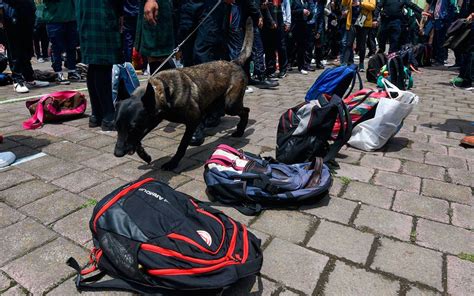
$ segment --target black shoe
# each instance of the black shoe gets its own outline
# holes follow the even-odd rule
[[[266,89],[275,87],[279,85],[280,84],[276,81],[272,81],[266,78],[262,75],[257,75],[259,76],[255,76],[249,80],[249,85],[252,85],[262,89]]]
[[[79,76],[79,73],[75,72],[69,72],[68,75],[68,80],[72,82],[85,82],[84,78],[83,80],[80,74]]]
[[[101,125],[102,119],[97,118],[95,115],[91,115],[89,118],[89,128],[93,128],[98,127]]]
[[[323,69],[326,67],[320,62],[316,62],[316,68],[319,69]]]
[[[111,121],[102,120],[102,122],[101,127],[102,131],[115,131],[115,122],[113,120]]]
[[[279,77],[281,79],[286,77],[287,76],[287,72],[285,71],[280,71],[278,75],[278,79]]]
[[[445,64],[441,62],[437,62],[437,61],[431,64],[433,65],[431,66],[436,67],[441,67],[445,66]]]
[[[266,76],[267,78],[272,80],[280,78],[275,74],[277,73],[270,73],[272,74],[267,74]]]
[[[310,65],[302,68],[307,71],[313,72],[317,69],[316,68]]]
[[[194,133],[189,144],[191,146],[199,146],[203,144],[205,139],[203,128],[198,127]]]

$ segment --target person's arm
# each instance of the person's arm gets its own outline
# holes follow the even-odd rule
[[[362,8],[366,10],[371,12],[375,10],[376,6],[376,0],[362,0],[361,5]]]
[[[283,16],[283,20],[285,27],[285,31],[288,31],[291,25],[291,8],[290,1],[288,0],[283,0],[282,5]]]
[[[342,0],[341,4],[342,6],[347,8],[348,7],[351,5],[352,5],[352,0]]]
[[[319,5],[318,3],[316,13],[315,19],[316,17],[316,31],[318,35],[316,36],[319,38],[323,32],[324,28],[324,18],[325,10],[324,5]]]
[[[415,12],[420,13],[418,14],[422,14],[423,10],[424,9],[422,9],[417,5],[414,3],[410,1],[412,0],[408,0],[404,3],[406,3],[406,7],[407,6]]]
[[[303,6],[298,4],[297,2],[301,1],[299,0],[293,0],[291,6],[291,10],[292,20],[295,21],[300,21],[304,20],[305,14],[306,9],[303,8]]]
[[[269,3],[269,2],[265,0],[266,1],[261,2],[261,13],[262,11],[264,25],[271,27],[272,27],[277,24],[276,23],[274,20],[268,7]]]

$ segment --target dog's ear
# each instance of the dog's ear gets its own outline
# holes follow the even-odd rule
[[[117,94],[117,101],[125,100],[126,99],[130,97],[130,94],[127,89],[125,85],[124,79],[120,79]]]
[[[145,92],[141,99],[145,109],[147,111],[150,113],[154,113],[156,110],[156,106],[155,91],[151,83],[147,83],[146,91]]]

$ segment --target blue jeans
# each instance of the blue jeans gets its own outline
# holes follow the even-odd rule
[[[434,21],[434,27],[433,50],[433,54],[435,61],[439,63],[443,63],[447,59],[448,55],[447,49],[443,46],[446,39],[446,35],[449,24],[450,26],[450,21],[447,19],[438,19]]]
[[[76,47],[78,43],[78,35],[76,21],[61,23],[51,23],[47,24],[47,29],[48,35],[52,45],[52,67],[55,72],[62,72],[62,53],[66,53],[67,57],[66,66],[70,71],[76,71]]]
[[[252,59],[254,63],[254,75],[261,75],[265,73],[265,72],[264,49],[263,44],[261,37],[260,29],[258,27],[254,26],[254,38],[252,50]]]
[[[123,36],[122,34],[123,48],[124,52],[125,62],[131,62],[132,60],[132,55],[135,38],[136,32],[137,21],[137,17],[125,16],[124,19]]]
[[[240,25],[240,21],[241,11],[240,7],[236,5],[231,5],[231,17],[232,21],[229,26],[229,28],[227,44],[229,55],[230,60],[234,60],[238,57],[242,48],[243,42],[243,36],[244,34]]]

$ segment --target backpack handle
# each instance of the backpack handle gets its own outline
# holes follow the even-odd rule
[[[330,147],[328,152],[324,158],[324,162],[326,162],[334,159],[339,151],[342,147],[349,139],[351,135],[352,127],[352,123],[349,112],[345,104],[340,97],[336,96],[332,96],[331,101],[336,100],[335,104],[338,109],[338,114],[340,123],[340,129],[338,134],[334,142]]]

